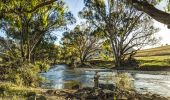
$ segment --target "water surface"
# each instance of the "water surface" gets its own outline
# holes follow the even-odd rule
[[[63,65],[56,65],[56,67],[54,67],[47,72],[45,73],[41,73],[41,75],[45,77],[48,81],[42,84],[42,87],[45,88],[61,89],[70,88],[76,83],[81,84],[82,87],[87,87],[85,86],[92,87],[93,87],[94,82],[93,79],[95,73],[96,72],[92,70],[90,71],[74,71],[73,69],[69,69],[67,66]],[[168,74],[163,74],[165,75],[160,74],[150,73],[132,72],[134,73],[130,72],[128,74],[131,78],[132,79],[135,90],[142,93],[147,93],[149,92],[159,94],[165,96],[170,97],[170,75]],[[103,69],[98,69],[100,70],[99,75],[100,73],[100,78],[99,82],[105,84],[113,83],[114,85],[114,78],[111,77],[114,77],[117,73],[118,72],[114,72]]]

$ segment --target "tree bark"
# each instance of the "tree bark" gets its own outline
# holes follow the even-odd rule
[[[115,61],[114,64],[115,62],[115,67],[118,68],[122,67],[121,66],[121,59],[120,61],[118,53],[115,49],[115,47],[112,39],[110,38],[111,43],[112,47],[113,54],[114,54]]]
[[[160,10],[154,7],[154,5],[150,4],[148,1],[144,0],[127,0],[128,2],[132,4],[135,8],[146,13],[154,19],[157,20],[157,21],[167,25],[169,29],[170,27],[170,14]]]

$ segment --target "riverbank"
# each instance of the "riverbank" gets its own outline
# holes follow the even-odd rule
[[[170,100],[170,98],[169,97],[165,97],[158,95],[150,93],[144,94],[137,93],[136,91],[131,90],[127,90],[117,89],[111,90],[107,88],[108,89],[104,88],[100,88],[96,89],[97,88],[84,87],[86,88],[83,88],[75,90],[47,90],[45,94],[46,94],[47,99],[54,100]],[[60,99],[55,99],[58,98]]]
[[[0,100],[35,100],[36,97],[36,100],[66,100],[65,97],[65,95],[61,95],[65,93],[65,94],[73,93],[77,90],[62,89],[58,90],[60,89],[44,89],[39,87],[39,88],[28,87],[22,86],[18,86],[18,85],[6,82],[0,82]]]
[[[120,68],[116,68],[114,62],[114,60],[110,58],[110,60],[92,59],[94,60],[87,61],[86,64],[81,66],[82,65],[77,64],[76,67],[74,66],[71,67],[72,66],[68,65],[70,68],[80,68],[97,69],[105,69],[118,70],[116,69],[122,70],[126,70],[143,71],[170,71],[170,57],[169,55],[155,56],[141,56],[141,58],[138,54],[138,56],[135,56],[136,62],[137,64],[134,66],[130,65],[132,64],[128,64],[124,66],[123,66]],[[56,66],[52,65],[52,68]],[[60,63],[63,64],[65,63]]]
[[[160,92],[164,94],[169,93],[169,88],[168,90],[169,85],[167,85],[169,81],[169,76],[166,74],[170,75],[168,71],[148,71],[128,70],[116,70],[104,68],[80,68],[70,69],[67,67],[61,66],[59,66],[53,69],[51,69],[48,74],[48,71],[45,77],[48,77],[49,81],[48,85],[52,85],[57,86],[52,88],[63,88],[61,89],[44,89],[48,87],[40,88],[25,87],[18,85],[17,85],[10,83],[0,83],[0,92],[1,96],[0,99],[7,100],[17,100],[25,100],[25,98],[32,98],[36,97],[37,99],[38,100],[65,100],[66,97],[75,98],[77,98],[76,95],[81,95],[87,92],[92,92],[93,94],[94,90],[93,89],[85,91],[81,89],[87,88],[85,87],[81,87],[76,85],[76,87],[68,89],[65,89],[63,86],[67,85],[65,84],[64,83],[75,79],[77,81],[85,82],[87,81],[82,81],[78,79],[88,80],[92,79],[91,81],[89,81],[92,85],[93,86],[93,78],[94,72],[95,71],[107,72],[111,72],[115,73],[116,72],[129,73],[133,76],[139,87],[138,89],[145,90],[146,87],[149,86],[148,89],[153,88],[154,91],[156,91]],[[152,98],[155,96],[158,96],[160,98],[164,98],[163,96],[154,94],[154,93],[156,93],[151,91],[144,94],[142,94],[142,96]],[[107,74],[105,73],[98,73],[101,74],[101,81],[107,81],[108,79],[111,80],[110,77],[106,78]],[[137,91],[139,92],[135,92],[136,96],[140,96],[143,92]],[[99,92],[108,92],[108,89],[101,89],[103,90],[99,90]],[[60,79],[62,80],[63,84],[59,83],[57,83]],[[127,83],[127,79],[122,79],[126,81]],[[161,84],[165,82],[168,82],[165,84]],[[142,84],[142,87],[140,87],[140,84]],[[153,86],[158,86],[159,88],[155,87]],[[54,78],[55,79],[56,79],[56,84],[55,82]],[[146,100],[144,99],[138,99],[141,100]],[[146,74],[147,75],[142,75],[142,74]],[[110,83],[113,85],[113,82]],[[114,91],[109,91],[113,93],[113,92]],[[150,100],[154,100],[152,99],[147,99]],[[162,100],[166,100],[167,99],[162,99]],[[166,90],[162,89],[166,88]],[[73,85],[72,83],[69,84]],[[161,90],[160,88],[162,85]],[[114,93],[118,93],[116,92],[114,92]],[[126,93],[129,94],[129,92]],[[155,95],[149,95],[153,94]],[[142,97],[137,97],[140,98]],[[28,99],[31,100],[33,99]],[[104,100],[106,99],[101,99]],[[161,100],[161,99],[157,99],[160,100]],[[88,84],[89,87],[89,83]]]
[[[140,94],[136,92],[133,90],[124,90],[113,88],[111,91],[110,88],[99,88],[97,89],[88,87],[77,89],[45,89],[39,88],[21,87],[20,87],[16,85],[7,83],[11,87],[8,87],[6,83],[6,87],[4,86],[3,92],[2,89],[2,83],[0,86],[0,90],[1,94],[0,96],[0,100],[36,100],[75,100],[113,100],[113,99],[120,100],[120,99],[127,100],[170,100],[170,98],[169,97],[165,97],[158,95],[150,93],[144,94]],[[5,86],[5,83],[4,84]]]
[[[145,57],[135,57],[136,61],[136,62],[135,66],[130,65],[132,64],[127,64],[127,65],[120,67],[122,68],[117,68],[113,65],[116,65],[114,64],[114,60],[105,61],[105,60],[96,59],[86,62],[89,63],[85,66],[84,64],[83,68],[93,68],[91,69],[98,68],[104,68],[116,70],[118,69],[121,70],[119,69],[124,70],[130,70],[145,71],[170,71],[170,56],[147,56]],[[78,67],[81,68],[83,67]]]

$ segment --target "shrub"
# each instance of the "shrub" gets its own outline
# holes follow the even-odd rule
[[[44,62],[39,61],[34,64],[23,62],[20,61],[14,64],[11,63],[11,64],[3,66],[0,66],[0,67],[2,70],[0,72],[1,75],[0,78],[1,81],[8,81],[16,84],[20,86],[22,85],[27,86],[31,86],[35,87],[39,86],[40,83],[44,81],[44,78],[41,77],[39,73],[39,72],[43,71],[47,71],[49,69],[49,65]]]
[[[130,90],[134,89],[134,86],[132,78],[130,77],[128,73],[117,73],[114,78],[116,87],[120,89],[126,90]]]
[[[41,61],[38,61],[35,63],[35,67],[39,68],[41,72],[43,71],[47,71],[48,70],[50,66],[46,63]]]
[[[27,87],[21,86],[23,87],[13,84],[14,83],[2,82],[0,85],[0,100],[1,100],[1,97],[5,98],[2,100],[26,100],[26,98],[33,96],[34,96],[41,91],[37,90],[36,90],[32,88],[31,89]],[[33,100],[32,98],[31,100]]]
[[[12,87],[16,87],[17,86],[11,83],[3,83],[3,81],[0,85],[0,96],[3,96],[8,94],[12,89]]]
[[[44,79],[39,75],[40,69],[35,66],[30,64],[30,65],[24,68],[24,67],[21,69],[19,73],[20,73],[20,77],[23,82],[23,85],[28,86],[36,87],[39,86],[39,85]]]

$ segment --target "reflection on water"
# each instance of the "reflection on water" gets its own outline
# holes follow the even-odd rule
[[[74,84],[80,83],[82,87],[83,87],[87,86],[92,87],[94,82],[93,83],[93,79],[95,72],[93,71],[87,71],[79,72],[72,70],[68,69],[66,66],[62,65],[57,65],[57,66],[52,69],[51,69],[46,73],[40,73],[49,81],[42,85],[42,87],[47,88],[63,89],[64,88],[71,88],[71,86],[76,85]],[[139,73],[128,73],[128,75],[132,78],[134,86],[135,89],[139,92],[143,93],[150,92],[163,95],[165,96],[169,96],[170,98],[170,75],[160,75],[144,74],[137,72]],[[99,73],[101,77],[100,78],[99,82],[104,84],[113,83],[115,84],[115,80],[113,77],[118,73],[114,72],[104,72],[104,70],[101,70]]]

